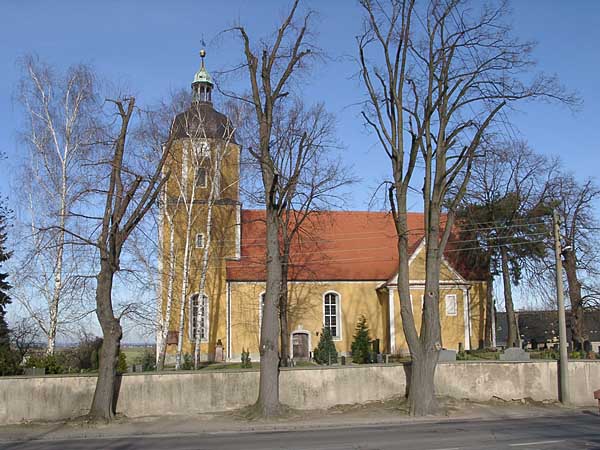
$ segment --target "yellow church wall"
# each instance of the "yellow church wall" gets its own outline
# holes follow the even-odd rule
[[[462,288],[440,286],[440,299],[439,303],[442,340],[442,348],[458,350],[460,344],[465,342],[465,325],[463,309],[465,300],[465,296]],[[396,337],[395,341],[396,345],[397,353],[404,354],[408,354],[408,345],[403,330],[402,320],[400,312],[400,302],[398,292],[394,291],[394,301],[398,311],[396,315]],[[411,286],[411,292],[413,313],[418,334],[420,332],[422,317],[422,301],[424,290],[422,286]],[[456,315],[446,315],[445,299],[446,295],[456,295],[457,304]]]
[[[182,193],[185,177],[190,181],[187,185],[186,197],[191,199],[192,189],[192,184],[195,180],[195,168],[203,168],[207,170],[207,181],[205,186],[196,186],[194,190],[195,198],[200,200],[208,197],[214,176],[213,169],[214,165],[213,158],[217,155],[216,151],[222,152],[225,145],[225,151],[222,156],[220,176],[221,198],[226,198],[238,200],[239,182],[239,164],[240,150],[237,144],[230,143],[226,144],[216,139],[201,139],[208,143],[210,151],[209,156],[195,157],[194,153],[198,151],[200,144],[189,145],[186,139],[179,139],[172,144],[170,157],[166,160],[164,171],[172,173],[165,186],[167,195],[171,198],[176,198]]]
[[[410,263],[409,268],[409,274],[410,280],[425,280],[426,278],[425,252],[423,246],[416,250],[418,251]],[[440,269],[440,281],[456,281],[457,275],[448,265],[446,261],[442,261]]]
[[[485,324],[486,293],[487,283],[483,281],[472,282],[471,288],[469,292],[470,296],[470,304],[471,334],[471,344],[472,348],[477,348],[481,345],[482,347],[485,334],[484,328]]]
[[[316,347],[323,327],[323,307],[324,295],[329,292],[334,292],[340,295],[341,317],[341,336],[334,340],[338,352],[345,354],[350,353],[356,322],[361,315],[366,316],[371,338],[379,338],[382,351],[385,347],[387,316],[387,307],[376,291],[381,282],[293,282],[289,284],[290,305],[289,310],[289,319],[290,333],[300,330],[309,332],[310,337],[309,342],[311,352]],[[246,282],[232,282],[231,287],[231,309],[232,359],[237,359],[243,349],[248,349],[254,355],[258,355],[259,337],[259,308],[260,296],[264,289],[264,283]]]
[[[205,292],[208,297],[208,338],[202,342],[200,348],[202,360],[214,358],[216,344],[219,339],[226,346],[226,274],[225,267],[226,259],[235,257],[238,250],[237,243],[239,236],[238,218],[239,147],[234,144],[228,144],[220,175],[220,194],[212,209],[211,242]],[[184,256],[187,222],[187,211],[182,201],[176,202],[181,190],[183,167],[188,167],[187,176],[190,181],[189,187],[195,178],[195,170],[190,162],[192,148],[185,145],[185,140],[179,140],[173,145],[171,157],[167,161],[166,170],[170,170],[172,174],[166,186],[167,200],[163,205],[162,232],[162,250],[163,254],[162,269],[162,309],[164,318],[169,280],[168,266],[169,262],[171,225],[166,217],[166,208],[171,216],[175,232],[174,236],[175,274],[173,281],[173,291],[169,329],[178,333],[184,268]],[[189,276],[185,297],[185,311],[183,341],[183,353],[193,354],[194,344],[190,328],[190,298],[199,291],[204,248],[196,248],[196,234],[206,234],[208,209],[206,202],[213,177],[210,173],[205,187],[197,186],[195,190],[190,231],[190,243]],[[211,159],[215,154],[216,145],[225,145],[214,139],[208,139],[211,157],[200,160],[200,167],[204,167],[209,171],[212,167]],[[172,357],[176,352],[177,344],[169,344],[167,348],[167,355]],[[187,152],[188,163],[184,164],[183,151]],[[191,200],[191,190],[187,191],[186,196]]]
[[[264,282],[231,282],[228,294],[225,267],[226,259],[236,257],[239,234],[238,219],[239,146],[229,143],[222,167],[220,184],[222,191],[219,201],[213,208],[212,242],[206,284],[206,293],[209,299],[209,336],[201,345],[201,358],[205,359],[214,357],[216,343],[221,340],[225,352],[230,344],[231,360],[237,360],[243,349],[248,349],[256,360],[258,356],[260,331],[259,326],[260,295],[264,290]],[[341,315],[341,336],[334,341],[339,353],[350,354],[356,321],[365,314],[371,337],[380,339],[380,351],[389,352],[389,317],[387,288],[380,288],[386,280],[359,282],[348,281],[330,282],[289,282],[289,331],[305,330],[310,334],[309,345],[311,351],[316,347],[323,324],[323,301],[325,292],[334,291],[340,295]],[[440,316],[442,328],[442,344],[444,348],[458,349],[460,343],[465,344],[465,321],[463,312],[467,284],[444,262],[441,268]],[[183,344],[183,353],[193,353],[194,343],[190,336],[189,300],[199,289],[203,249],[194,247],[196,234],[206,232],[207,198],[212,177],[208,175],[206,187],[196,187],[191,236],[190,276],[186,296]],[[176,178],[172,178],[167,185],[168,202],[164,208],[169,208],[175,229],[175,273],[169,330],[178,331],[182,291],[183,255],[187,215],[184,207],[175,203],[180,190]],[[470,283],[470,345],[476,347],[483,334],[485,283]],[[421,322],[421,298],[424,288],[418,283],[425,279],[425,253],[418,250],[409,267],[413,300],[413,309],[418,330]],[[183,165],[183,152],[193,149],[179,141],[175,143],[173,157],[168,161],[167,168],[180,176],[185,165],[188,169],[187,176],[193,181],[194,173],[191,164]],[[395,313],[395,352],[407,351],[407,347],[403,332],[398,294],[394,291]],[[455,294],[457,299],[457,315],[446,317],[445,298],[446,294]],[[163,219],[162,237],[163,255],[169,255],[170,224]],[[167,260],[163,259],[163,300],[167,297],[168,279]],[[201,162],[202,167],[211,168],[210,162],[219,141],[210,140],[211,157]],[[230,302],[230,329],[231,343],[227,343],[228,333],[228,297]],[[172,344],[167,347],[168,354],[174,356],[177,346]]]

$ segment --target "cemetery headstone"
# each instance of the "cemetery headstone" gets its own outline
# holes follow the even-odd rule
[[[440,349],[438,361],[441,362],[447,362],[456,361],[456,356],[457,352],[453,350],[442,349],[441,351]]]
[[[530,361],[530,355],[522,349],[517,347],[511,347],[506,349],[505,349],[503,353],[498,356],[501,361]]]

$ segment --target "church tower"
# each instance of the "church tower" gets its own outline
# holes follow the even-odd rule
[[[240,230],[239,171],[240,149],[236,142],[234,126],[225,115],[217,111],[213,105],[213,80],[205,65],[206,51],[201,49],[201,65],[191,84],[191,101],[187,110],[177,115],[172,125],[171,134],[175,139],[165,168],[171,173],[163,194],[161,235],[162,243],[162,322],[168,324],[168,331],[160,334],[158,341],[166,339],[166,364],[175,363],[175,354],[180,353],[182,357],[179,363],[183,365],[183,355],[194,355],[196,335],[200,340],[200,360],[220,358],[219,347],[226,348],[226,260],[240,258]]]

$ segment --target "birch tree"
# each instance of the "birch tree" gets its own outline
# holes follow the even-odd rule
[[[390,183],[389,200],[397,231],[399,260],[398,282],[403,330],[408,344],[412,362],[408,400],[411,415],[427,415],[435,409],[434,377],[439,351],[442,347],[439,311],[439,287],[440,265],[454,222],[456,209],[465,192],[476,151],[495,120],[508,103],[527,98],[565,98],[555,79],[540,75],[528,78],[526,70],[532,66],[531,54],[532,44],[515,40],[504,20],[506,4],[478,5],[463,0],[429,1],[417,4],[414,0],[395,0],[381,1],[361,0],[364,16],[364,31],[358,38],[359,67],[367,98],[363,115],[365,123],[372,129],[391,164],[393,179]],[[408,261],[407,193],[416,176],[422,179],[422,196],[425,221],[424,229],[426,272],[423,319],[418,331],[411,309]]]
[[[210,181],[210,187],[208,197],[206,200],[206,226],[204,232],[205,239],[200,270],[199,291],[199,299],[204,298],[205,294],[207,276],[212,247],[213,223],[213,210],[215,203],[220,197],[221,192],[227,189],[230,186],[222,186],[223,180],[221,174],[223,161],[227,156],[230,150],[230,145],[233,141],[235,128],[232,126],[225,130],[225,134],[222,142],[215,142],[214,147],[211,151],[210,158],[212,165],[211,169],[208,173]],[[194,368],[198,370],[200,359],[201,326],[200,326],[203,310],[199,307],[197,310],[195,335],[194,336]],[[237,179],[232,182],[238,183]]]
[[[205,158],[204,154],[199,152],[196,144],[190,135],[190,140],[183,146],[181,164],[181,177],[173,178],[178,185],[180,195],[177,201],[179,206],[183,208],[183,212],[185,219],[183,232],[184,236],[181,276],[182,277],[179,302],[179,306],[178,337],[176,355],[175,369],[180,370],[183,359],[183,347],[187,299],[190,292],[189,280],[190,278],[190,264],[192,249],[192,233],[195,223],[197,208],[194,208],[194,201],[196,197],[196,191],[199,180],[196,179],[196,172],[201,167],[201,163]],[[190,130],[189,124],[186,128]],[[174,216],[178,213],[173,212]]]
[[[21,195],[29,210],[23,215],[29,219],[28,231],[25,222],[21,231],[26,250],[21,252],[22,259],[21,276],[17,281],[16,297],[47,337],[47,354],[54,354],[57,334],[60,326],[75,322],[85,314],[80,299],[85,298],[87,268],[83,249],[68,242],[65,230],[78,228],[82,219],[71,214],[72,210],[82,203],[94,177],[88,168],[91,146],[96,129],[93,119],[99,108],[93,74],[90,68],[83,65],[72,66],[63,73],[59,73],[33,56],[28,56],[22,60],[23,76],[18,87],[18,98],[25,115],[25,125],[22,134],[22,142],[28,151],[23,172],[19,179]]]
[[[199,123],[187,120],[188,116],[183,117],[187,121],[183,125],[187,139],[182,145],[181,159],[175,162],[182,171],[173,172],[172,183],[176,185],[177,196],[173,209],[164,216],[174,225],[174,219],[179,213],[178,208],[184,216],[182,259],[180,268],[181,272],[181,280],[178,317],[178,336],[175,366],[176,370],[180,370],[183,360],[183,348],[187,303],[193,288],[190,281],[196,278],[198,267],[191,267],[192,251],[195,245],[193,232],[198,229],[198,221],[201,217],[201,210],[196,203],[198,187],[207,186],[209,173],[206,167],[210,162],[210,148],[203,125],[204,119],[199,108],[195,113],[199,119]],[[172,244],[173,230],[169,238],[169,285],[167,289],[167,309],[170,303],[169,294],[173,282],[171,276],[175,276],[172,263],[172,259],[176,257],[178,251]],[[197,331],[195,335],[190,335],[194,344],[194,360],[196,368],[199,348],[199,336]],[[216,193],[212,192],[218,183],[212,182],[210,195],[213,199],[208,199],[208,216],[212,216],[212,206]],[[203,278],[205,279],[207,266],[203,262],[202,267]],[[201,302],[204,294],[199,294],[199,300]],[[201,170],[203,174],[202,179],[198,178]],[[198,349],[196,349],[196,340],[198,340]],[[202,252],[207,255],[207,248]],[[171,207],[167,204],[165,211]],[[205,288],[202,282],[201,291]],[[211,225],[207,222],[207,228]],[[221,159],[217,157],[214,161]]]

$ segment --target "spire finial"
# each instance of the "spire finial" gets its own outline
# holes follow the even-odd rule
[[[204,48],[202,48],[199,53],[199,54],[201,58],[201,67],[204,68],[205,68],[205,60],[206,52]]]

